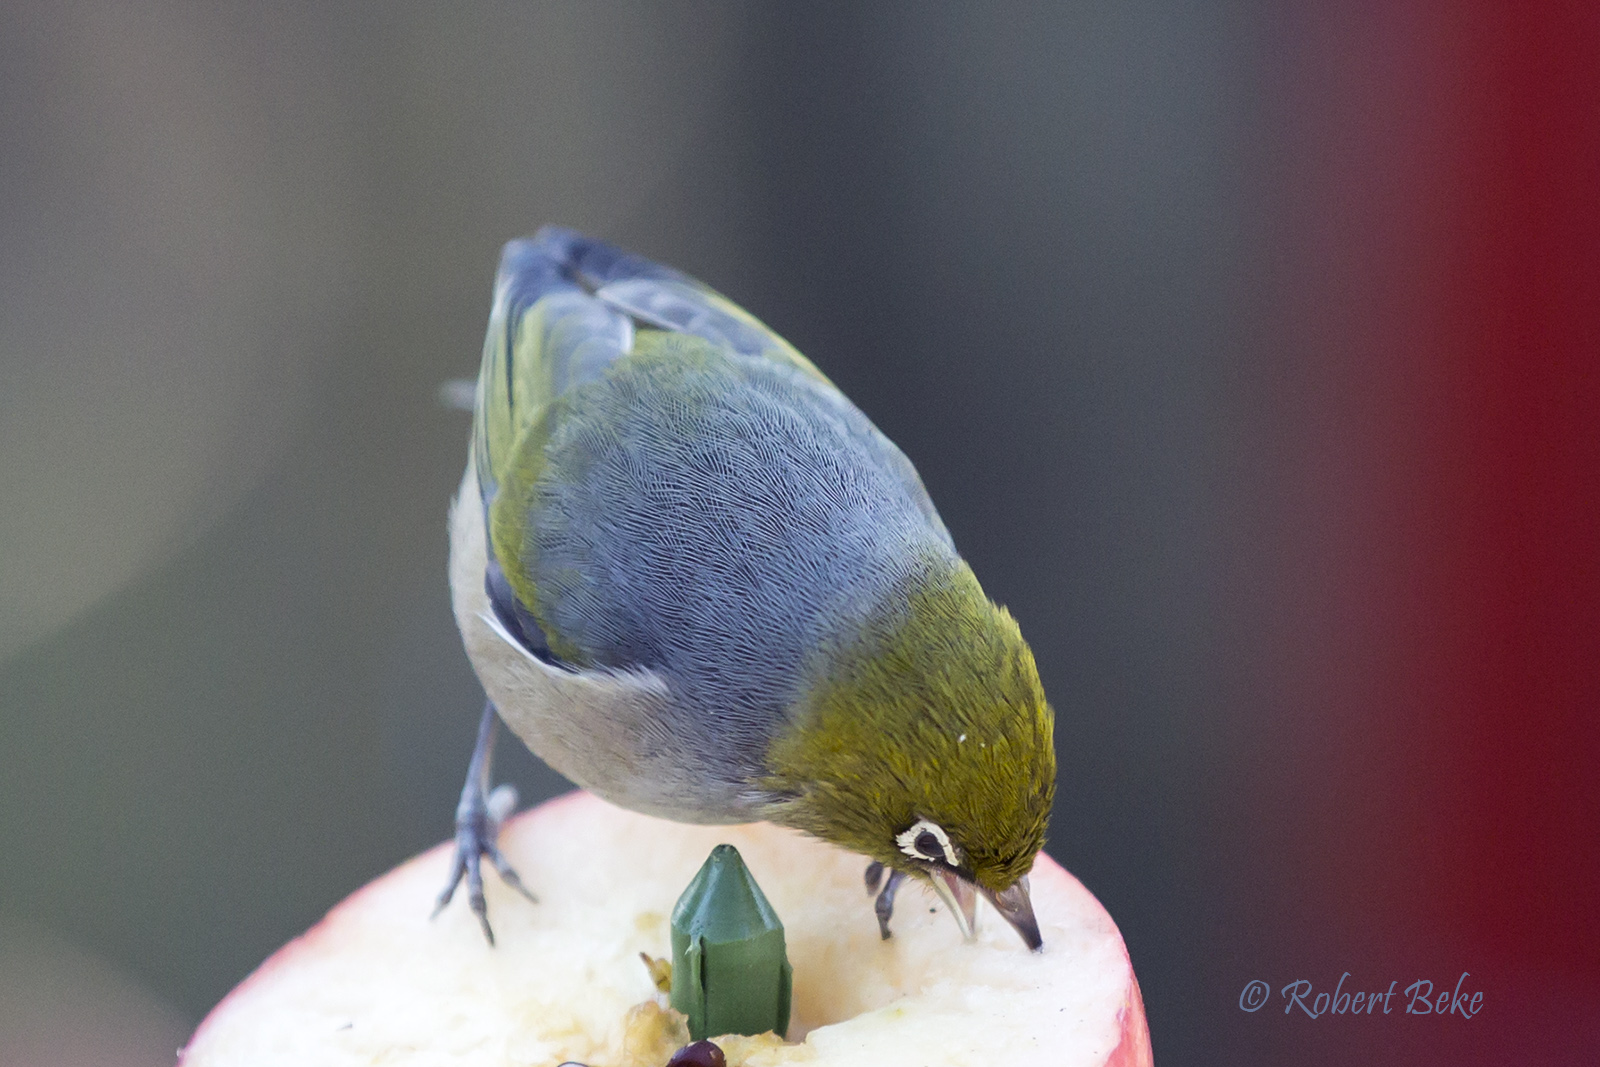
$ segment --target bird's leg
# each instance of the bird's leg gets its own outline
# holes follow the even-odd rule
[[[492,701],[486,703],[455,818],[455,854],[448,883],[438,898],[433,916],[437,916],[450,901],[457,886],[465,879],[470,908],[477,917],[488,942],[494,945],[494,936],[488,920],[480,865],[482,858],[487,857],[504,882],[536,904],[538,900],[526,887],[495,844],[501,823],[516,808],[517,796],[515,788],[508,784],[489,791],[490,770],[499,717]]]
[[[894,901],[897,890],[906,877],[905,873],[898,870],[890,870],[889,874],[877,896],[874,907],[880,929],[881,939],[888,940],[891,935],[889,923],[893,911]]]
[[[864,881],[867,894],[870,896],[876,893],[882,880],[885,868],[881,862],[874,860],[869,863],[864,873]]]

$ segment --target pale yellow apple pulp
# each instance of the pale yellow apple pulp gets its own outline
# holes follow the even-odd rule
[[[501,834],[502,848],[541,900],[533,905],[485,874],[498,947],[489,948],[460,896],[435,922],[428,917],[451,858],[449,846],[434,848],[351,895],[314,928],[276,953],[210,1013],[180,1057],[183,1067],[441,1065],[553,1065],[570,1059],[598,1067],[659,1067],[680,1035],[638,954],[668,955],[670,910],[713,846],[724,841],[737,847],[785,925],[795,980],[790,1041],[727,1041],[731,1067],[797,1063],[870,1067],[1144,1065],[1152,1060],[1140,993],[1121,938],[1109,915],[1078,881],[1041,853],[1030,878],[1045,951],[1031,954],[1000,917],[981,904],[979,939],[968,944],[929,890],[909,881],[899,895],[891,941],[881,941],[862,878],[863,858],[766,823],[721,828],[680,825],[624,811],[584,793],[572,793],[510,820]]]

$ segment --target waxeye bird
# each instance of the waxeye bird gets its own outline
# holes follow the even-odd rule
[[[504,247],[475,395],[470,459],[450,517],[450,586],[465,648],[488,697],[457,815],[456,860],[435,914],[465,879],[470,903],[491,943],[479,865],[486,858],[509,884],[531,897],[494,842],[508,802],[488,789],[497,717],[557,772],[614,804],[693,824],[774,821],[862,854],[885,939],[896,890],[908,876],[929,881],[970,938],[979,893],[1036,949],[1042,945],[1026,878],[1044,838],[1054,790],[1053,721],[1030,650],[1009,613],[989,600],[953,544],[911,463],[813,364],[745,310],[688,276],[565,229],[548,228]]]

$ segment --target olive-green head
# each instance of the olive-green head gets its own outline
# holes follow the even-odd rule
[[[779,799],[769,817],[872,858],[890,868],[930,879],[970,933],[974,888],[987,896],[1033,948],[1040,941],[1027,895],[1026,876],[1042,846],[1054,792],[1053,714],[1044,696],[1031,652],[1010,614],[987,599],[967,564],[958,560],[936,560],[919,569],[870,613],[816,650],[792,726],[777,738],[768,753],[768,787]]]

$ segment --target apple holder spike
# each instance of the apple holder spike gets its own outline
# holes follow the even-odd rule
[[[672,970],[671,1005],[687,1017],[690,1035],[695,1041],[717,1034],[786,1034],[790,1017],[792,976],[782,924],[734,846],[721,843],[714,848],[676,904],[671,919]]]

